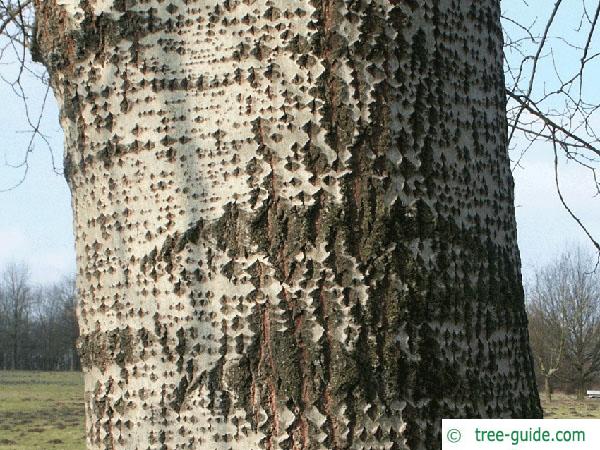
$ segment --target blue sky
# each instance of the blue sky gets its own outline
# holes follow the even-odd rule
[[[0,193],[0,267],[8,261],[24,261],[30,266],[32,279],[38,283],[52,282],[75,270],[74,244],[69,190],[62,176],[53,172],[50,152],[43,141],[37,138],[34,149],[29,155],[29,171],[23,183],[14,190]],[[576,244],[592,250],[592,246],[559,202],[554,183],[552,147],[548,144],[538,143],[530,149],[514,173],[516,185],[516,206],[519,241],[525,278],[530,280],[536,267],[548,263],[567,247]],[[0,82],[0,97],[3,105],[0,109],[0,145],[0,190],[9,187],[20,179],[22,171],[5,165],[5,161],[14,164],[22,160],[30,136],[22,104],[8,84]],[[560,173],[563,192],[570,205],[596,237],[600,240],[600,199],[593,196],[592,181],[586,172],[573,164],[563,164]],[[54,99],[51,94],[41,127],[52,145],[57,161],[62,160],[62,135],[58,121],[58,113]],[[546,16],[549,2],[545,0],[531,0],[528,7],[520,0],[504,0],[503,5],[507,13],[515,14],[526,22],[528,17],[533,21],[533,11],[543,12]],[[41,84],[30,80],[25,85],[32,111],[37,111],[45,90]],[[576,9],[568,7],[558,20],[562,20],[561,33],[573,34],[578,14]],[[546,64],[540,71],[540,80],[551,79],[553,69]],[[15,75],[15,68],[11,66],[0,66],[0,74],[7,78]],[[599,67],[589,66],[588,79],[600,79]],[[568,56],[567,49],[557,49],[557,56],[564,52]],[[599,46],[596,39],[593,46],[597,52]]]
[[[29,153],[29,170],[23,183],[9,192],[0,192],[0,267],[10,261],[24,261],[30,266],[32,279],[38,282],[49,282],[58,280],[64,275],[74,272],[74,246],[69,190],[62,176],[53,171],[51,153],[42,139],[36,139],[33,151]],[[3,105],[0,109],[0,155],[0,190],[13,186],[23,176],[23,169],[8,167],[7,163],[14,165],[22,161],[29,143],[30,135],[22,103],[7,83],[0,82],[0,97]],[[58,121],[58,113],[54,99],[51,94],[44,117],[43,129],[52,145],[56,157],[60,163],[62,151],[62,133]],[[45,92],[41,83],[29,82],[25,87],[33,110],[37,110]],[[6,77],[14,75],[12,68],[0,68],[0,73]]]

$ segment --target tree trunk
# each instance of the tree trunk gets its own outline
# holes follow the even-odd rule
[[[19,336],[16,330],[17,325],[15,325],[15,331],[13,334],[12,352],[11,355],[11,370],[17,370],[19,367],[18,349],[19,343]]]
[[[72,372],[76,370],[76,356],[74,350],[73,350],[67,355],[69,356],[68,361],[68,366],[66,366],[66,370],[70,371]]]
[[[544,387],[546,398],[548,402],[551,402],[552,398],[552,389],[549,376],[545,376],[544,379]]]
[[[82,363],[85,373],[88,449],[440,449],[441,417],[541,417],[528,342],[507,147],[499,1],[413,0],[409,1],[127,0],[112,1],[38,0],[34,56],[46,63],[60,107],[66,145],[66,171],[75,215]]]
[[[577,400],[582,401],[584,400],[586,393],[586,389],[585,382],[580,380],[577,384]]]

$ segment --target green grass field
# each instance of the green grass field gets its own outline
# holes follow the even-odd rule
[[[0,450],[85,450],[83,390],[83,378],[81,373],[0,371]]]
[[[83,378],[81,373],[50,372],[28,372],[0,371],[0,450],[85,450],[83,398]],[[578,401],[573,397],[557,392],[550,403],[542,396],[542,403],[546,418],[600,418],[600,400],[590,400]]]

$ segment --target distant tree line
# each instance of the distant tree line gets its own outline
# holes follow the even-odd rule
[[[76,341],[78,337],[78,328],[75,311],[76,305],[76,294],[74,278],[67,278],[54,284],[38,286],[32,284],[27,266],[13,263],[0,268],[0,370],[80,370],[80,363],[76,348]]]
[[[565,253],[553,263],[538,270],[533,284],[529,287],[527,292],[530,341],[535,361],[538,384],[543,389],[548,400],[551,400],[552,393],[556,389],[576,394],[579,399],[583,398],[587,390],[600,387],[600,271],[596,258],[580,249],[576,249]]]

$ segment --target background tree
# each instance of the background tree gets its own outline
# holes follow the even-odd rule
[[[557,312],[550,309],[547,304],[538,301],[538,293],[536,292],[534,299],[528,306],[529,331],[530,341],[535,359],[538,373],[539,373],[547,400],[551,401],[554,388],[553,382],[563,364],[565,340],[565,329],[561,322],[561,316],[556,315]]]
[[[539,362],[539,371],[546,381],[545,387],[548,395],[552,388],[551,383],[552,378],[560,374],[567,387],[571,387],[576,391],[578,399],[583,399],[585,392],[597,379],[600,372],[600,280],[597,273],[592,272],[595,260],[580,249],[563,254],[557,262],[538,271],[535,286],[531,291],[529,304],[530,334],[534,354]]]
[[[59,298],[61,306],[60,313],[61,316],[59,322],[62,325],[60,333],[61,341],[61,346],[65,354],[66,368],[72,371],[81,369],[80,364],[79,357],[77,353],[76,345],[79,335],[79,328],[76,315],[77,303],[76,285],[74,276],[67,276],[53,288],[55,293]]]
[[[567,313],[566,322],[567,336],[565,350],[566,362],[569,368],[569,375],[576,385],[578,398],[581,399],[585,396],[586,386],[598,376],[600,369],[600,285],[597,274],[590,273],[590,267],[593,267],[593,260],[586,258],[579,252],[569,257],[569,279],[567,295]]]
[[[36,293],[34,307],[33,321],[35,328],[33,335],[34,342],[32,358],[35,368],[47,370],[79,370],[78,358],[76,354],[76,342],[78,335],[78,328],[75,314],[76,300],[74,293],[74,280],[66,277],[62,282],[49,286],[40,287]]]
[[[76,353],[76,342],[78,335],[78,329],[75,313],[76,301],[74,293],[74,279],[68,278],[51,286],[32,286],[28,276],[28,268],[22,264],[11,264],[2,270],[0,285],[0,370],[79,370],[79,359]]]
[[[566,319],[568,314],[566,297],[568,276],[566,270],[568,269],[563,258],[560,263],[537,271],[534,287],[528,290],[529,297],[528,310],[530,342],[537,364],[538,371],[543,381],[544,391],[550,402],[553,389],[553,380],[557,377],[559,369],[564,365],[565,344],[567,332]]]
[[[7,356],[8,354],[7,368],[14,370],[18,368],[21,355],[23,351],[24,344],[28,341],[30,308],[32,300],[32,296],[29,284],[29,278],[28,269],[23,265],[12,263],[7,266],[1,276],[0,285],[0,298],[2,302],[2,309],[6,318],[4,334],[6,341]]]

